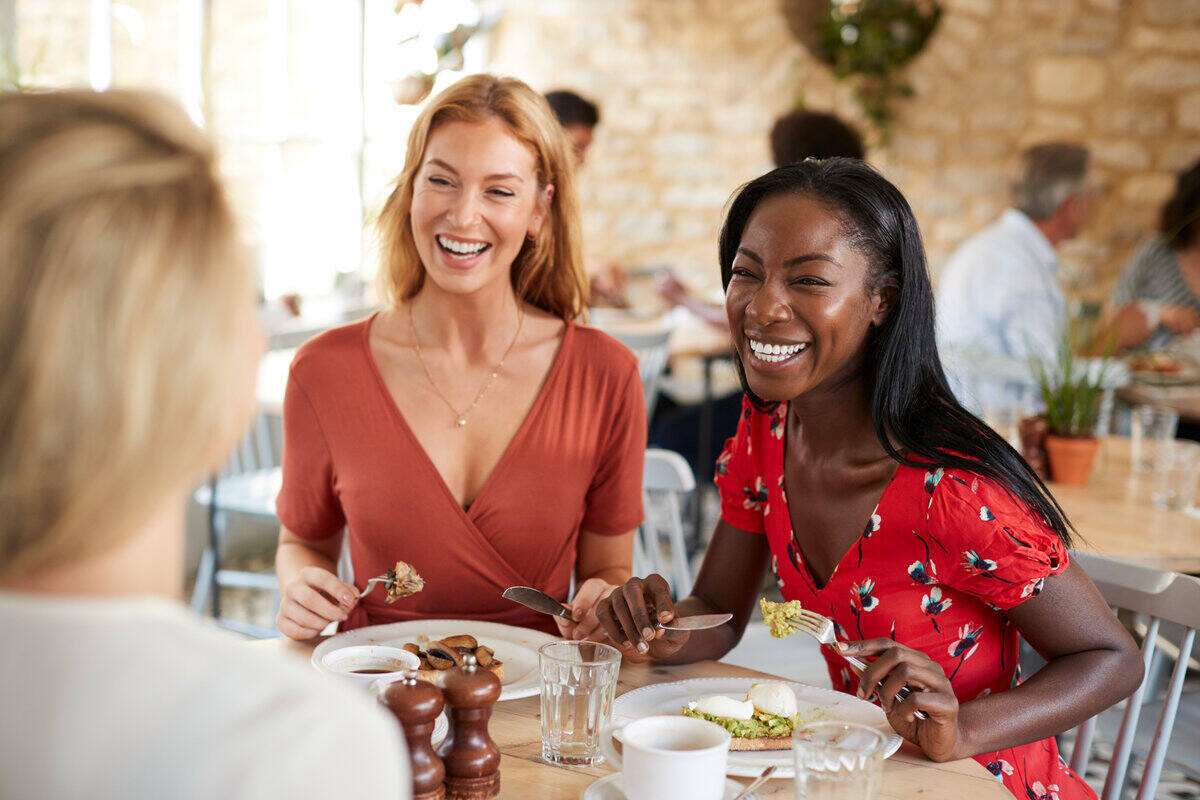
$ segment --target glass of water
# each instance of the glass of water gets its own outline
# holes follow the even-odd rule
[[[600,731],[610,721],[621,658],[619,650],[608,645],[591,642],[561,641],[543,645],[539,650],[542,746],[543,759],[549,763],[570,766],[588,766],[600,763],[603,759],[600,750]]]
[[[1152,499],[1155,506],[1162,510],[1185,510],[1191,507],[1200,477],[1200,445],[1189,441],[1174,440],[1161,447],[1156,457]]]
[[[1170,445],[1175,436],[1179,417],[1174,409],[1149,405],[1137,405],[1131,411],[1131,433],[1132,465],[1135,472],[1153,472],[1160,450]]]
[[[843,722],[823,722],[797,729],[793,736],[793,752],[795,767],[795,800],[874,800],[880,788],[884,747],[887,741],[883,733],[873,727]]]

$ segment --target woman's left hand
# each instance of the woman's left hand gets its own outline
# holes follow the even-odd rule
[[[589,638],[598,640],[603,638],[603,631],[596,615],[596,605],[617,587],[600,578],[590,578],[582,583],[577,589],[575,596],[567,606],[571,611],[575,621],[571,622],[560,617],[555,617],[554,620],[563,638],[580,640]]]
[[[855,656],[868,663],[859,680],[858,696],[866,699],[877,693],[890,724],[897,733],[920,747],[930,759],[941,762],[963,757],[967,754],[958,720],[959,704],[943,668],[923,652],[901,645],[889,638],[839,643],[835,651],[845,656]],[[904,686],[909,686],[910,694],[900,703],[894,698]],[[927,715],[926,719],[916,719],[915,712],[919,709]]]

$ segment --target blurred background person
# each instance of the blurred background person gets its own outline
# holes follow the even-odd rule
[[[862,137],[852,126],[830,113],[796,109],[775,120],[769,135],[770,146],[775,166],[782,166],[812,158],[846,157],[863,160],[865,153]],[[699,451],[701,408],[696,405],[677,406],[668,399],[662,398],[655,412],[650,438],[651,446],[673,450],[687,457],[698,480],[709,481],[714,473],[711,457],[701,463]],[[703,299],[686,287],[666,269],[655,275],[657,293],[671,305],[685,308],[715,328],[728,332],[728,319],[724,306]],[[742,392],[736,391],[713,400],[710,442],[719,445],[734,434],[741,411]]]
[[[1167,345],[1176,337],[1186,336],[1200,329],[1200,160],[1178,175],[1173,193],[1160,210],[1158,232],[1140,248],[1121,273],[1106,313],[1110,317],[1115,342],[1121,347],[1139,347],[1160,348]]]
[[[306,664],[256,651],[229,634],[199,621],[180,603],[184,502],[192,487],[221,464],[248,422],[263,339],[255,317],[254,284],[207,141],[178,106],[140,92],[71,92],[0,95],[0,364],[0,619],[4,619],[5,645],[0,651],[0,798],[215,798],[411,796],[407,759],[396,723],[357,690],[322,679]]]
[[[936,290],[939,344],[953,388],[968,405],[990,407],[1016,401],[1015,389],[1001,379],[984,383],[968,380],[964,364],[969,358],[984,356],[1003,357],[1024,362],[1031,357],[1054,358],[1068,325],[1067,300],[1060,282],[1057,246],[1079,234],[1088,220],[1092,205],[1088,181],[1089,151],[1076,144],[1053,142],[1032,146],[1023,152],[1012,194],[1012,206],[994,223],[968,239],[954,251],[944,267]]]

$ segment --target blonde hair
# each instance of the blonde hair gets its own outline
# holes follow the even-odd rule
[[[170,498],[169,494],[219,462],[246,422],[219,398],[238,368],[235,357],[252,301],[252,280],[235,238],[233,217],[215,173],[212,146],[175,103],[147,93],[67,91],[0,96],[0,301],[0,575],[27,573],[109,550]]]
[[[567,320],[580,316],[586,307],[588,285],[580,256],[578,206],[569,147],[559,124],[544,97],[516,78],[479,74],[464,78],[439,94],[423,109],[410,132],[404,166],[379,216],[382,260],[380,279],[383,294],[393,306],[418,294],[426,276],[410,227],[414,179],[423,161],[428,138],[439,125],[449,122],[479,122],[493,117],[502,120],[515,138],[527,146],[535,156],[539,191],[549,184],[554,186],[548,217],[534,240],[525,242],[513,263],[511,281],[518,298]]]

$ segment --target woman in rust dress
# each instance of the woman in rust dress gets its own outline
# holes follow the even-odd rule
[[[1141,678],[1137,649],[1088,578],[1068,557],[1070,526],[1044,485],[1002,439],[962,408],[948,389],[935,346],[932,295],[918,230],[909,205],[893,186],[861,162],[833,158],[783,167],[744,186],[732,205],[721,236],[720,258],[730,324],[746,393],[741,423],[716,464],[723,513],[692,595],[673,607],[659,576],[631,580],[597,609],[605,631],[632,659],[678,662],[720,657],[740,639],[766,569],[774,571],[784,596],[833,619],[839,645],[824,652],[834,688],[880,701],[891,725],[935,761],[974,757],[1023,800],[1094,798],[1094,792],[1060,760],[1054,737],[1129,694]],[[686,635],[646,635],[649,616],[733,612],[734,621],[715,630]],[[1047,659],[1047,665],[1022,685],[1016,675],[1018,643],[1022,635]],[[871,663],[857,676],[842,655],[855,655]],[[912,694],[895,699],[906,684]]]
[[[579,258],[577,213],[569,153],[559,125],[541,96],[516,79],[479,75],[462,80],[431,101],[413,126],[403,170],[381,216],[383,279],[389,306],[368,319],[326,332],[302,346],[292,365],[285,399],[283,484],[276,506],[282,526],[276,561],[283,598],[277,625],[287,637],[310,638],[335,619],[348,628],[393,621],[444,617],[484,620],[556,631],[554,621],[500,597],[509,585],[530,585],[566,602],[573,573],[579,587],[572,604],[585,631],[596,619],[588,614],[601,594],[630,576],[633,532],[642,519],[641,488],[646,431],[645,408],[636,360],[629,350],[599,331],[574,324],[586,301],[586,280]],[[358,589],[399,561],[410,563],[425,580],[425,590],[388,606],[381,589],[356,602]],[[346,535],[356,584],[339,581],[334,565]],[[575,633],[575,625],[559,624],[558,632]]]

